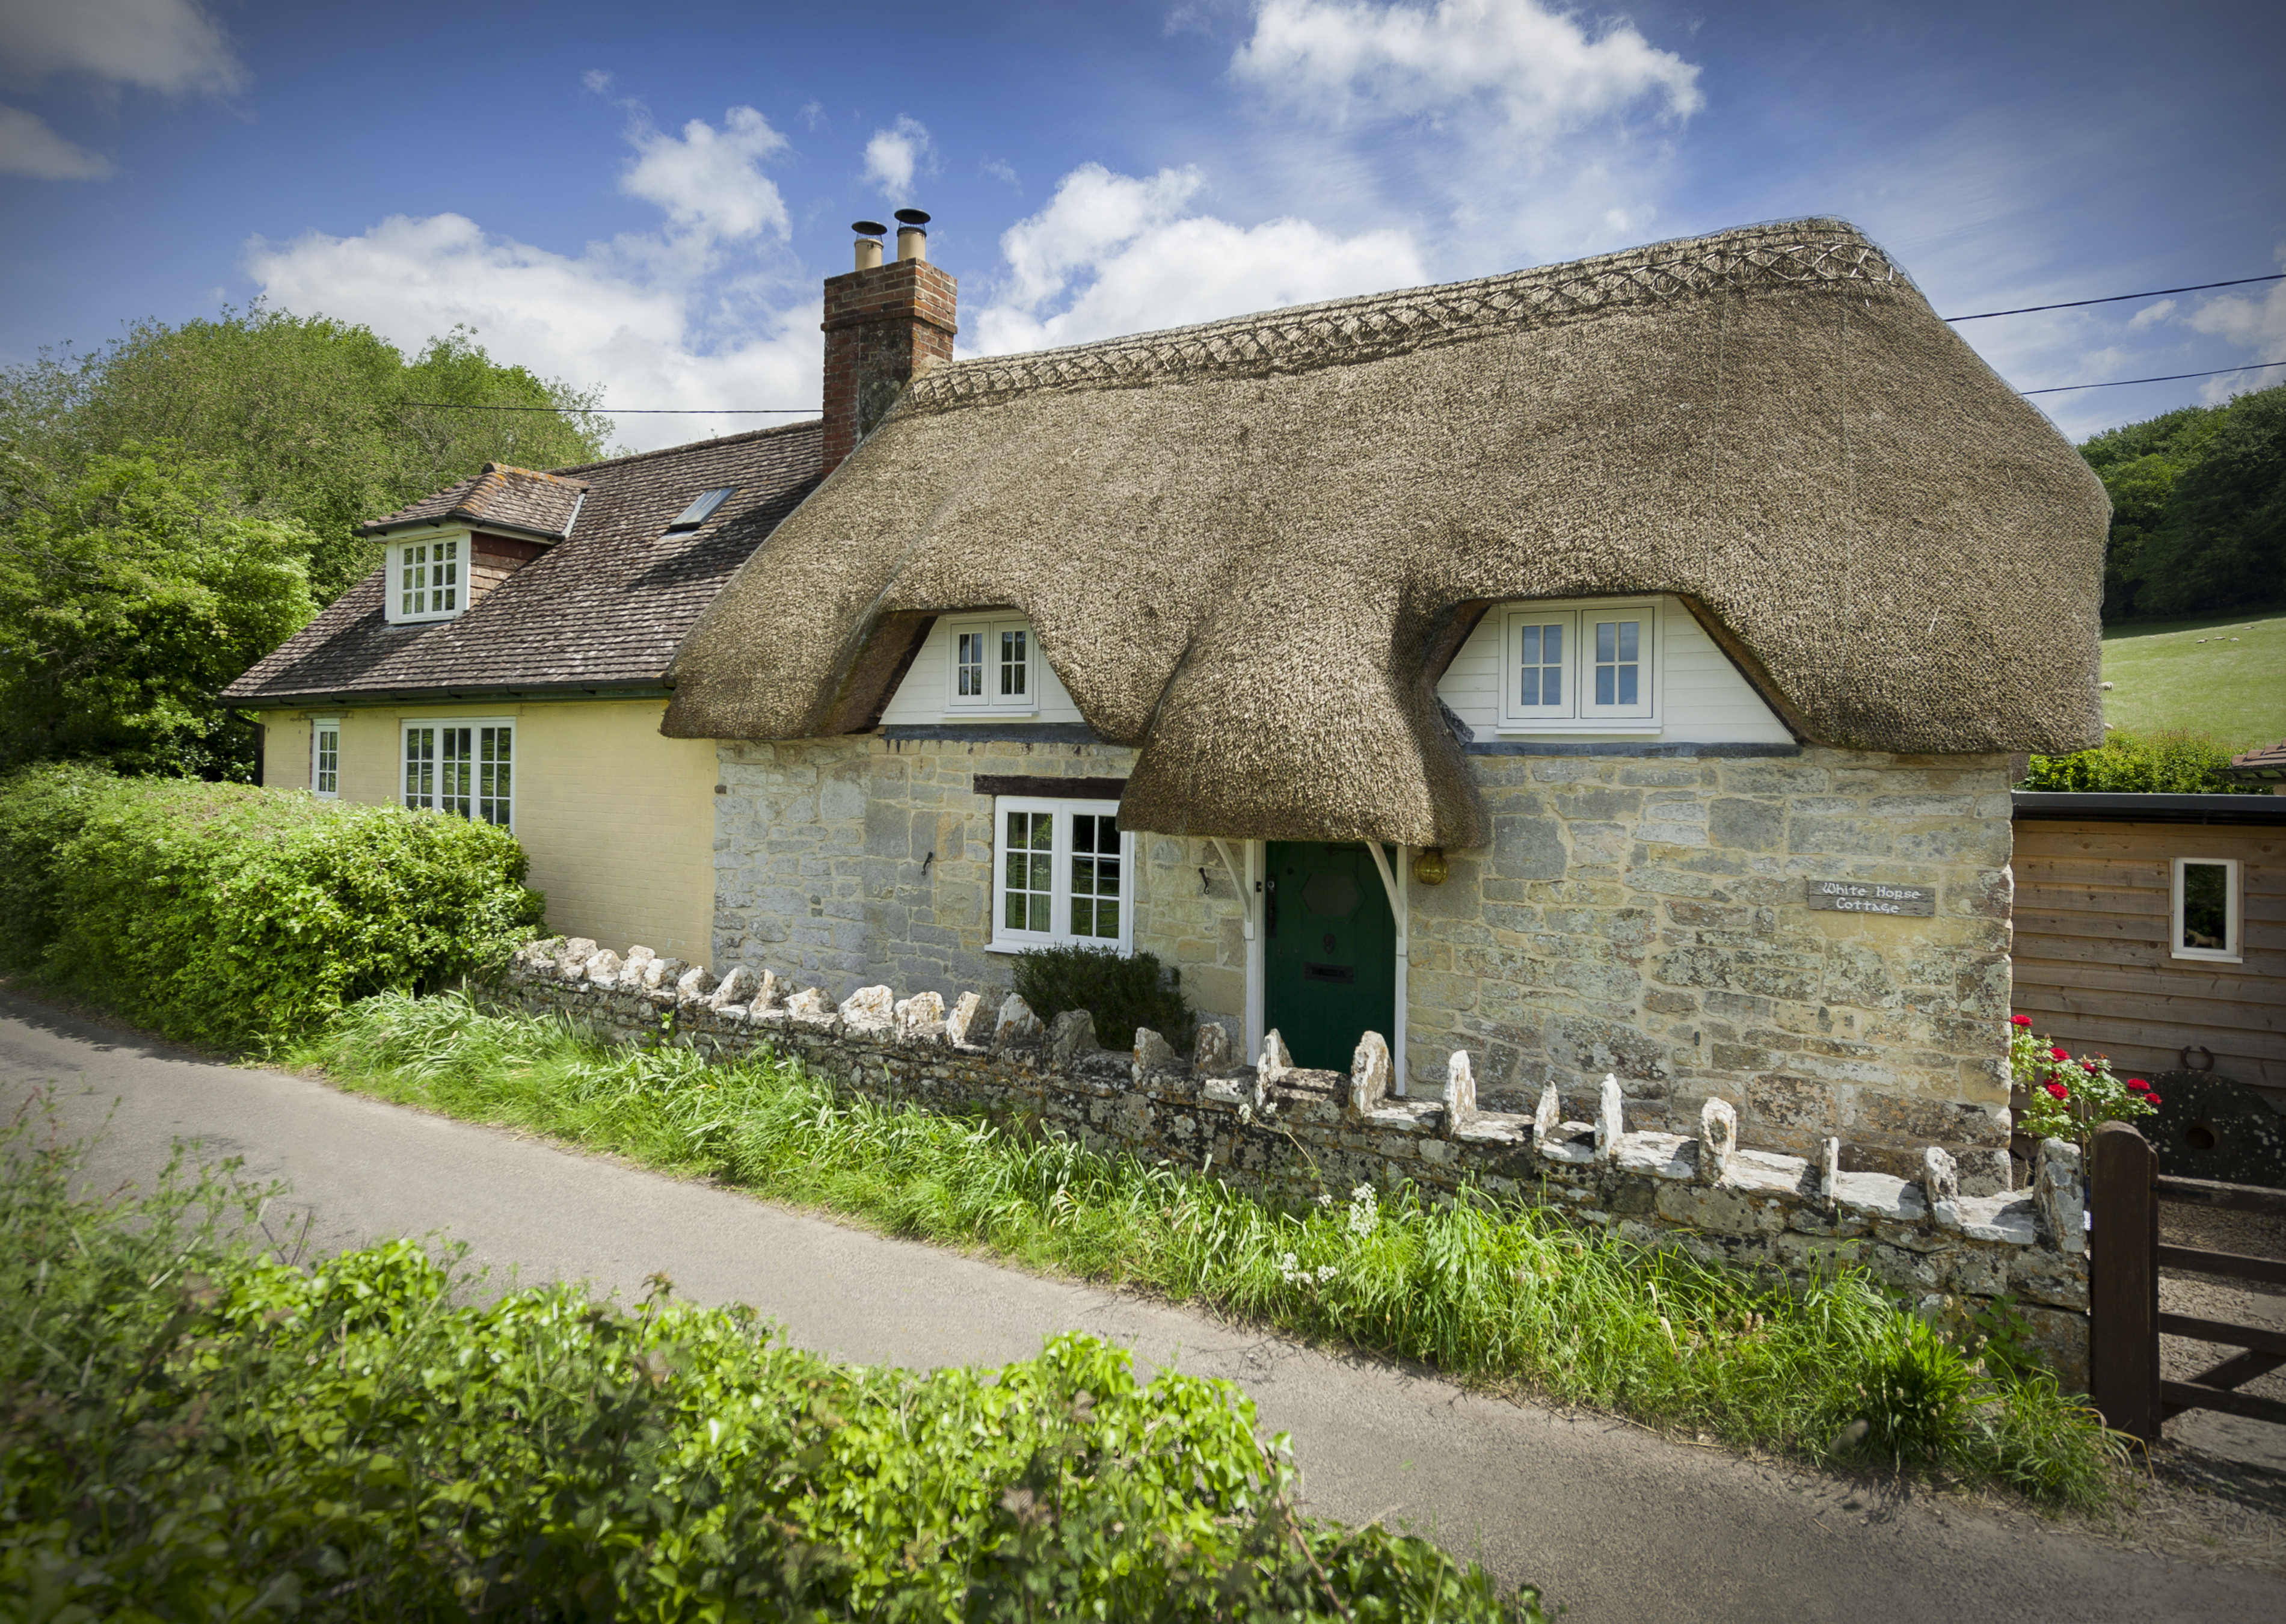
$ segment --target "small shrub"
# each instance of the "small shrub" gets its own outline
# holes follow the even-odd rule
[[[87,767],[38,767],[0,782],[0,964],[107,1005],[172,1037],[227,1046],[265,1043],[319,1024],[350,1001],[387,989],[422,989],[501,959],[541,925],[544,899],[523,886],[527,860],[512,834],[485,824],[396,808],[322,801],[303,792],[171,779],[125,779]]]
[[[1503,1601],[1491,1578],[1421,1539],[1298,1517],[1290,1457],[1255,1434],[1251,1405],[1226,1384],[1168,1372],[1140,1384],[1124,1351],[1076,1334],[1001,1370],[852,1368],[784,1345],[747,1311],[672,1303],[663,1281],[638,1312],[590,1304],[578,1288],[548,1285],[463,1306],[453,1274],[413,1241],[395,1240],[303,1265],[235,1245],[263,1194],[171,1167],[154,1194],[108,1207],[73,1199],[83,1153],[38,1138],[21,1116],[0,1134],[0,1299],[18,1307],[0,1321],[0,1616],[47,1619],[591,1620],[1543,1620],[1531,1590]]]
[[[1144,951],[1123,957],[1107,950],[1062,947],[1025,950],[1018,956],[1013,974],[1014,989],[1044,1021],[1073,1008],[1091,1012],[1099,1042],[1109,1049],[1131,1049],[1139,1026],[1155,1030],[1179,1052],[1188,1050],[1195,1036],[1196,1016],[1181,992],[1179,969],[1162,966],[1155,956]]]
[[[2141,793],[2260,793],[2266,786],[2238,782],[2227,776],[2232,753],[2211,737],[2176,729],[2142,736],[2115,730],[2100,747],[2056,757],[2032,756],[2022,790],[2046,792]]]

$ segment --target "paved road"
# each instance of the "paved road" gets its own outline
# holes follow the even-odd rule
[[[250,1177],[288,1179],[320,1250],[437,1230],[469,1243],[475,1259],[536,1278],[582,1279],[632,1299],[658,1269],[698,1300],[750,1302],[782,1322],[795,1343],[847,1360],[928,1366],[1026,1359],[1054,1331],[1083,1328],[1134,1348],[1139,1362],[1232,1379],[1249,1391],[1266,1426],[1292,1432],[1312,1509],[1352,1522],[1390,1512],[1511,1579],[1535,1582],[1579,1620],[1834,1620],[1990,1624],[2015,1620],[2273,1620],[2286,1616],[2286,1581],[2117,1549],[2023,1517],[1991,1516],[1939,1500],[1884,1497],[1836,1479],[1754,1465],[1719,1451],[1679,1447],[1606,1421],[1573,1418],[1470,1394],[1422,1374],[1336,1357],[1121,1293],[1048,1280],[832,1224],[760,1201],[339,1092],[307,1078],[207,1063],[122,1029],[72,1018],[0,991],[0,1077],[8,1107],[45,1079],[60,1084],[68,1120],[91,1131],[114,1111],[94,1170],[105,1182],[149,1178],[177,1137],[199,1137],[215,1155],[242,1155]]]

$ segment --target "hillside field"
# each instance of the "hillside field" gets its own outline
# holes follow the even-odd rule
[[[2286,740],[2286,612],[2270,609],[2248,614],[2121,623],[2104,631],[2102,678],[2116,686],[2103,696],[2106,725],[2140,733],[2177,728],[2203,733],[2236,751]]]

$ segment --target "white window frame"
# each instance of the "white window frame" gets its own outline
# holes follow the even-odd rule
[[[1117,858],[1119,863],[1118,927],[1115,936],[1076,935],[1071,930],[1074,872],[1073,832],[1075,816],[1116,819],[1118,801],[1000,796],[993,798],[992,832],[991,931],[987,950],[1005,953],[1047,946],[1083,946],[1115,951],[1123,957],[1131,954],[1139,878],[1132,833],[1122,831],[1117,833]],[[1048,814],[1054,817],[1051,827],[1049,910],[1052,928],[1046,931],[1013,928],[1005,923],[1010,873],[1006,834],[1010,813]]]
[[[1628,736],[1657,736],[1664,727],[1664,653],[1659,599],[1626,598],[1511,604],[1505,610],[1500,647],[1499,730],[1504,734],[1580,733]],[[1596,641],[1599,624],[1638,622],[1637,698],[1630,703],[1596,699]],[[1550,627],[1560,627],[1565,648],[1559,665],[1562,695],[1555,706],[1527,706],[1522,701],[1521,683],[1525,629]]]
[[[2172,861],[2172,872],[2169,946],[2172,958],[2183,960],[2236,964],[2243,962],[2243,880],[2242,861],[2238,858],[2178,856]],[[2186,868],[2195,864],[2226,868],[2226,946],[2220,950],[2184,947]]]
[[[310,787],[313,794],[322,799],[339,799],[339,762],[342,717],[335,716],[312,717],[311,724],[311,761]],[[325,741],[329,735],[333,742],[330,753],[327,749]]]
[[[1038,713],[1040,675],[1043,666],[1037,634],[1027,618],[1017,616],[961,619],[947,624],[945,707],[950,713],[1016,716]],[[985,645],[981,674],[986,690],[981,694],[962,692],[964,636],[981,636]],[[1021,639],[1021,693],[1009,694],[1000,691],[1005,682],[1004,640],[1012,635]]]
[[[396,800],[400,806],[493,822],[513,832],[523,764],[515,744],[516,721],[508,717],[400,717],[396,766]],[[449,741],[441,736],[448,729],[466,729],[468,755],[463,763],[468,790],[464,796],[448,778]],[[485,760],[486,733],[507,736],[506,793],[486,792],[498,778],[486,771],[496,765]],[[430,729],[426,763],[430,771],[425,796],[417,792],[412,780],[415,767],[414,734]]]
[[[468,532],[449,532],[391,541],[387,548],[383,599],[385,620],[390,624],[422,624],[455,619],[467,610],[469,601],[472,536]],[[420,585],[408,585],[407,572],[420,570]],[[435,556],[439,548],[451,548],[449,559]],[[439,573],[449,571],[449,578],[440,580]]]

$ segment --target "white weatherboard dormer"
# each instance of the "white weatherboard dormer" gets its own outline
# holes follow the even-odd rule
[[[1084,719],[1043,654],[1029,619],[1005,611],[941,616],[932,626],[917,656],[881,713],[881,725],[926,725],[953,722],[1079,722]]]
[[[1467,724],[1478,740],[1615,741],[1792,744],[1794,737],[1682,604],[1669,596],[1512,602],[1491,607],[1457,653],[1439,685],[1439,698]]]
[[[388,624],[409,624],[450,619],[464,611],[469,603],[470,532],[465,530],[441,530],[393,539],[387,545],[383,608]]]

